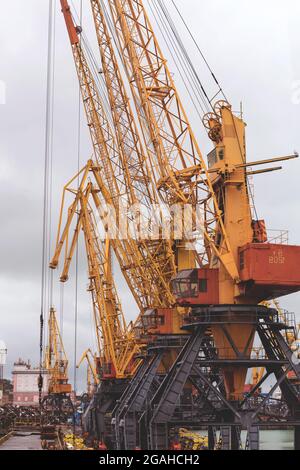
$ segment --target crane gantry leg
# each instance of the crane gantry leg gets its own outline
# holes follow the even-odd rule
[[[288,373],[292,370],[300,382],[300,367],[282,333],[288,327],[282,321],[277,311],[262,306],[252,308],[255,321],[251,321],[261,340],[265,353],[264,359],[250,358],[245,354],[239,354],[235,358],[225,359],[221,356],[209,354],[204,334],[209,330],[214,322],[216,311],[221,322],[220,308],[197,308],[191,313],[190,324],[186,323],[185,328],[191,332],[191,336],[169,372],[150,401],[149,408],[143,414],[143,429],[150,429],[148,445],[149,449],[162,450],[169,448],[172,429],[176,429],[188,424],[196,429],[200,422],[201,427],[211,431],[212,427],[220,430],[222,447],[225,450],[241,448],[241,430],[247,431],[246,449],[251,450],[259,450],[259,430],[265,423],[266,418],[269,426],[276,426],[279,418],[286,428],[295,427],[295,448],[300,444],[298,440],[300,409],[300,391],[288,378]],[[267,372],[260,383],[263,383],[273,373],[275,380],[275,384],[265,398],[255,397],[255,390],[250,391],[242,401],[233,402],[227,399],[224,390],[211,375],[207,376],[206,371],[218,370],[221,377],[222,367],[238,367],[242,364],[249,369],[263,365]],[[269,400],[278,387],[282,391],[284,402],[275,409],[269,409]],[[184,387],[189,381],[196,385],[195,376],[198,381],[196,395],[188,400],[184,393]],[[204,407],[200,392],[204,393],[205,389],[210,390]],[[242,315],[243,306],[232,306],[233,309],[239,309]],[[282,404],[287,403],[287,408]]]

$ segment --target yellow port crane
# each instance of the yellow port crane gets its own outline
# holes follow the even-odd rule
[[[189,238],[185,236],[176,242],[175,256],[180,274],[174,284],[174,289],[186,289],[197,284],[192,279],[194,267],[205,268],[197,273],[205,277],[208,269],[215,270],[218,276],[215,292],[218,298],[206,302],[224,305],[257,305],[271,294],[254,295],[246,290],[240,276],[242,266],[240,249],[254,242],[262,243],[267,242],[264,221],[253,220],[250,188],[247,176],[280,169],[274,168],[252,171],[249,167],[292,159],[297,155],[261,161],[247,162],[245,124],[241,116],[236,115],[227,101],[210,102],[211,112],[204,116],[203,123],[214,146],[208,157],[208,166],[203,158],[197,139],[192,129],[164,55],[161,49],[142,0],[108,0],[114,30],[141,128],[149,138],[150,163],[156,186],[162,201],[170,207],[175,204],[190,205],[192,210],[191,220],[195,226],[196,212],[200,218],[203,238],[202,247],[192,250]],[[256,329],[249,323],[242,322],[238,313],[234,319],[225,313],[223,323],[227,326],[213,325],[212,330],[214,340],[220,359],[234,359],[238,351],[250,359]],[[247,367],[223,367],[227,398],[234,401],[240,399],[243,393]],[[205,304],[205,286],[208,281],[204,277],[202,297],[200,304]],[[186,295],[182,290],[177,297]]]
[[[72,388],[69,383],[68,370],[68,359],[64,347],[56,316],[56,312],[54,308],[51,308],[49,313],[48,330],[48,343],[45,351],[44,364],[44,368],[49,374],[49,382],[48,391],[49,395],[60,395],[71,394]]]
[[[205,206],[205,253],[197,254],[195,250],[190,248],[190,240],[171,240],[167,242],[160,238],[148,241],[141,240],[137,243],[133,240],[134,234],[129,235],[127,241],[122,243],[118,240],[113,240],[112,244],[126,280],[142,312],[147,309],[170,308],[174,305],[174,298],[170,284],[171,279],[182,269],[193,267],[204,262],[204,258],[210,258],[210,250],[215,252],[230,272],[233,278],[237,280],[237,271],[233,261],[221,214],[205,164],[173,83],[167,108],[157,109],[150,114],[152,118],[151,124],[146,126],[141,117],[150,113],[142,113],[140,104],[135,100],[144,137],[150,133],[151,145],[146,145],[147,153],[143,153],[141,142],[128,99],[109,36],[102,9],[98,1],[91,1],[102,63],[117,138],[115,142],[94,80],[86,60],[79,36],[82,29],[75,27],[68,2],[60,0],[68,31],[81,88],[90,131],[97,161],[99,163],[98,186],[105,201],[119,208],[122,201],[128,196],[128,202],[132,204],[136,202],[137,195],[142,193],[148,203],[157,204],[156,190],[162,202],[169,204],[192,204],[193,211]],[[177,310],[173,310],[171,333],[181,333],[181,321],[178,317]],[[166,97],[166,87],[162,87],[163,95],[156,88],[152,95],[161,102],[162,96]],[[166,80],[173,80],[164,60],[162,59]],[[222,243],[219,248],[214,241],[218,238],[215,228],[222,233]],[[200,189],[204,189],[201,198],[202,206],[198,206]],[[167,131],[163,128],[169,124],[173,132]],[[172,154],[166,155],[166,151],[172,148]],[[161,123],[154,122],[160,115]],[[177,163],[181,169],[175,171]],[[160,125],[160,134],[158,135],[158,125]],[[168,178],[161,184],[167,174]],[[148,176],[144,175],[147,168]],[[105,196],[110,193],[110,199]],[[133,95],[135,90],[132,84]],[[102,205],[99,199],[100,210]],[[159,146],[153,144],[159,142]]]
[[[99,361],[98,365],[100,378],[104,379],[115,378],[125,378],[133,375],[140,363],[135,357],[141,348],[135,339],[133,325],[127,326],[124,316],[111,271],[111,249],[109,240],[102,241],[98,234],[96,221],[91,206],[92,198],[97,197],[98,189],[94,188],[88,177],[95,165],[90,160],[82,172],[82,179],[78,188],[72,188],[72,184],[80,175],[75,176],[66,186],[63,193],[60,222],[58,230],[57,244],[54,256],[50,265],[51,269],[56,269],[64,247],[64,263],[61,281],[66,282],[69,276],[69,271],[81,230],[84,236],[89,278],[89,290],[92,296],[92,300]],[[63,228],[62,222],[65,206],[66,192],[72,193],[76,197],[68,209],[66,223]],[[73,235],[70,234],[74,220],[76,227]]]
[[[125,241],[115,240],[111,242],[126,280],[142,313],[148,308],[169,308],[174,305],[174,297],[170,285],[170,274],[200,267],[218,269],[218,302],[224,305],[243,304],[254,305],[265,299],[247,297],[240,279],[239,249],[257,239],[262,240],[259,221],[253,221],[248,181],[249,167],[273,161],[247,163],[245,143],[245,122],[234,114],[230,104],[224,101],[210,104],[213,111],[205,116],[203,122],[214,145],[213,151],[209,154],[207,166],[175,85],[173,78],[159,44],[142,1],[132,0],[108,0],[114,28],[143,137],[147,142],[145,155],[150,169],[148,182],[144,179],[143,187],[151,186],[158,192],[160,200],[169,207],[175,205],[191,207],[192,228],[196,227],[196,218],[200,219],[203,238],[201,248],[190,249],[196,235],[184,235],[179,239],[173,241],[172,250],[155,242],[148,244],[143,241],[136,243],[133,232]],[[134,121],[130,112],[120,111],[116,103],[124,107],[126,100],[113,56],[101,7],[101,2],[91,1],[105,79],[114,122],[114,132],[110,126],[96,84],[85,57],[80,38],[83,29],[75,26],[67,0],[60,0],[68,31],[78,75],[98,168],[95,174],[98,192],[93,194],[94,200],[98,199],[98,209],[102,209],[103,201],[112,205],[117,209],[135,201],[133,188],[137,186],[133,175],[131,161],[142,161],[140,152],[130,153],[124,146],[124,129],[129,129]],[[254,330],[247,325],[237,322],[226,326],[226,333],[217,324],[212,330],[217,348],[223,358],[233,358],[236,354],[227,336],[231,336],[238,351],[246,351],[249,357],[253,346]],[[236,400],[241,396],[247,370],[243,367],[224,371],[228,398]],[[179,311],[174,308],[172,333],[181,333],[181,322],[177,319]],[[121,118],[127,117],[126,126],[120,126]],[[274,159],[277,162],[291,157]]]
[[[78,370],[80,368],[84,361],[86,361],[87,365],[87,392],[89,396],[93,396],[92,395],[95,389],[100,383],[99,374],[98,376],[97,369],[97,359],[96,355],[94,355],[90,349],[87,349],[83,354],[77,366]]]
[[[254,367],[252,370],[252,378],[251,385],[253,388],[259,385],[266,371],[265,367]],[[253,348],[253,351],[252,351],[256,358],[256,359],[260,359],[264,352],[262,345],[261,347],[255,348]]]

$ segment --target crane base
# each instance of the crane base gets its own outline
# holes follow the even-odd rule
[[[300,368],[284,336],[291,326],[281,318],[276,310],[258,306],[234,306],[198,307],[193,310],[184,327],[189,334],[185,339],[185,345],[178,349],[177,358],[169,372],[163,378],[158,372],[158,366],[171,341],[170,337],[160,339],[158,343],[149,347],[148,354],[134,381],[124,393],[113,414],[114,418],[116,447],[120,449],[137,449],[166,450],[172,448],[172,441],[178,439],[178,430],[184,427],[189,429],[207,431],[209,449],[236,449],[259,450],[259,432],[261,428],[295,428],[295,449],[300,445],[300,396],[298,386],[287,378],[290,370],[300,383]],[[236,312],[246,312],[245,321],[249,321],[249,309],[251,308],[251,323],[255,327],[266,354],[261,358],[254,358],[240,353],[234,358],[220,358],[209,333],[216,321],[222,322],[223,311],[228,316],[228,307]],[[242,367],[249,369],[256,367],[264,367],[267,371],[259,383],[239,401],[227,400],[222,373],[224,367]],[[258,395],[258,390],[272,374],[275,380],[275,385],[266,396]],[[273,393],[280,388],[282,393],[283,400],[272,400]],[[247,437],[242,443],[241,431],[246,431]]]

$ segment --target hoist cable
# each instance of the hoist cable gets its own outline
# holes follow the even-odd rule
[[[213,79],[218,86],[219,90],[222,94],[225,100],[228,101],[223,89],[218,80],[215,73],[214,73],[205,56],[194,36],[191,30],[183,16],[175,1],[176,0],[171,0],[172,3],[178,14],[186,29],[197,49],[204,62],[211,74],[213,78]]]
[[[64,283],[60,283],[60,328],[62,339],[64,336]]]
[[[213,102],[209,98],[203,86],[195,68],[188,52],[184,44],[167,8],[164,3],[160,0],[154,0],[154,4],[157,1],[173,33],[174,37],[180,48],[186,60],[190,67],[191,72],[199,83],[201,89],[208,101],[214,111]],[[192,40],[196,47],[213,78],[213,79],[218,86],[218,90],[212,99],[215,99],[220,92],[226,101],[228,101],[226,96],[215,74],[209,64],[204,54],[200,48],[192,32],[178,7],[177,6],[175,1],[171,0],[179,16]],[[251,200],[255,216],[258,221],[258,216],[253,193],[249,184],[248,178],[247,177],[249,195]],[[236,135],[239,143],[239,149],[243,160],[243,154],[239,140],[237,134],[235,123],[233,123],[235,130]],[[166,30],[168,25],[165,22]]]
[[[39,391],[39,400],[40,408],[42,405],[43,383],[43,364],[44,342],[45,309],[46,305],[47,265],[47,261],[48,249],[47,251],[48,241],[49,191],[49,166],[51,150],[51,119],[52,97],[52,86],[53,50],[53,35],[54,13],[54,0],[49,0],[48,27],[48,42],[47,65],[47,79],[46,102],[46,113],[45,136],[45,149],[44,172],[44,191],[43,214],[43,230],[42,253],[42,263],[41,298],[40,325],[40,369],[38,385]]]
[[[161,14],[158,9],[154,1],[152,6],[150,2],[149,7],[154,17],[155,17],[155,9],[158,17],[155,20],[162,36],[171,55],[173,61],[179,73],[185,88],[201,121],[202,117],[194,98],[192,94],[193,90],[193,84],[191,80],[190,75],[184,72],[183,67],[179,65],[183,58],[178,48],[174,47],[172,52],[172,39],[168,30],[165,22],[162,18]],[[204,107],[207,103],[201,103],[199,100],[194,91],[195,96],[203,114],[206,112]]]
[[[53,182],[53,153],[54,131],[54,112],[55,90],[55,66],[56,44],[56,0],[54,0],[53,28],[52,51],[51,53],[53,58],[52,68],[51,89],[50,96],[51,94],[51,108],[50,113],[51,117],[49,133],[50,134],[49,141],[50,148],[49,149],[49,184],[48,197],[49,203],[48,212],[49,216],[48,227],[49,238],[48,243],[48,261],[51,257],[52,231],[52,216]],[[54,272],[51,268],[48,283],[48,312],[53,306],[53,290]]]
[[[184,46],[179,34],[165,5],[160,2],[160,0],[155,0],[154,4],[158,14],[164,24],[164,29],[169,32],[169,41],[164,40],[169,48],[170,44],[178,53],[181,57],[181,60],[176,64],[177,70],[181,68],[187,81],[191,84],[191,88],[195,95],[198,102],[198,104],[200,99],[207,111],[201,110],[204,114],[210,110],[210,106],[209,99],[204,87]],[[190,90],[188,90],[189,94]]]
[[[159,0],[157,0],[157,8],[161,11],[160,15],[164,18],[165,24],[165,28],[170,30],[170,35],[174,38],[169,41],[176,46],[180,52],[182,59],[179,66],[183,68],[184,63],[187,70],[184,72],[188,80],[193,80],[195,89],[195,94],[200,96],[199,97],[205,104],[207,110],[206,112],[210,111],[211,105],[208,95],[202,82],[191,60],[187,51],[179,34],[168,10],[164,4]]]
[[[77,241],[76,250],[76,258],[75,262],[76,266],[75,271],[75,307],[74,318],[75,322],[74,331],[74,393],[76,398],[77,388],[77,360],[78,338],[78,295],[79,273],[79,246]],[[77,141],[77,169],[79,174],[80,168],[81,146],[81,89],[79,83],[78,100],[78,117],[77,134],[78,132]],[[83,19],[83,0],[80,0],[80,6],[79,25],[82,29]],[[78,176],[77,182],[78,190],[79,190],[80,181],[80,177]],[[75,426],[75,419],[74,424]],[[75,437],[75,431],[74,434]]]

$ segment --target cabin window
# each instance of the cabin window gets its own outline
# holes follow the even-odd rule
[[[165,317],[161,315],[145,315],[142,319],[142,321],[144,328],[148,329],[149,328],[155,328],[158,326],[163,326],[165,323]]]
[[[174,282],[175,294],[182,297],[196,297],[198,293],[198,286],[197,282],[192,282],[189,280],[188,280],[181,281]]]

